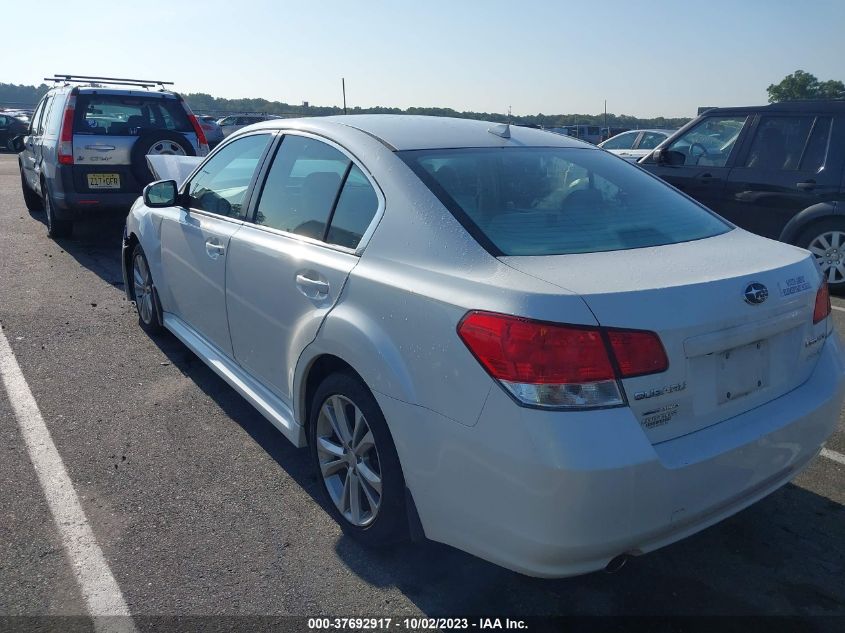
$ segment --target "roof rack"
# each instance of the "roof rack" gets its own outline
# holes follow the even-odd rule
[[[46,77],[45,81],[73,83],[85,83],[112,84],[132,86],[148,88],[159,86],[163,89],[167,85],[173,85],[173,82],[156,80],[117,78],[63,74],[56,74],[52,77]]]

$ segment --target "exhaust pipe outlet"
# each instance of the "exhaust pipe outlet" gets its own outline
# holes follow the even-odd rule
[[[614,557],[606,566],[605,569],[605,573],[612,574],[616,573],[619,571],[625,566],[629,559],[630,555],[626,553]]]

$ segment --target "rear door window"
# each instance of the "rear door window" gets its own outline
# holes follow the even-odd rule
[[[676,192],[658,179],[602,151],[575,148],[468,148],[406,151],[397,153],[476,239],[493,255],[542,255],[584,253],[649,247],[707,238],[729,231],[732,227],[701,206]]]
[[[662,141],[666,139],[666,135],[654,132],[644,132],[638,144],[637,149],[647,150],[656,148]]]
[[[744,167],[759,169],[786,170],[797,170],[816,118],[812,116],[763,116],[758,125]]]
[[[184,107],[177,99],[152,96],[125,96],[109,94],[82,94],[77,97],[74,125],[74,134],[121,136],[136,136],[148,130],[165,130],[182,133],[193,133],[193,128]]]
[[[379,201],[376,193],[372,185],[357,165],[353,165],[350,169],[330,221],[330,226],[326,238],[327,242],[355,250],[371,223],[379,207]]]
[[[804,171],[815,172],[819,171],[826,161],[829,145],[831,126],[832,121],[831,117],[817,117],[815,121],[802,157],[799,166],[799,170]]]
[[[639,132],[630,132],[621,134],[620,134],[605,141],[601,148],[608,150],[616,150],[631,149],[639,134]]]
[[[351,164],[350,159],[336,148],[312,138],[287,134],[281,143],[267,176],[257,207],[254,220],[255,224],[323,241],[330,214],[334,206],[344,178]]]

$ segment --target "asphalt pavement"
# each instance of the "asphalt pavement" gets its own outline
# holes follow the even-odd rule
[[[124,296],[118,257],[123,217],[100,217],[81,227],[72,239],[53,241],[47,237],[43,214],[25,209],[15,155],[0,155],[0,324],[41,413],[95,537],[139,629],[145,616],[294,615],[304,616],[499,615],[845,615],[845,465],[821,456],[790,485],[737,515],[691,538],[631,561],[622,571],[554,581],[527,578],[436,543],[410,543],[382,551],[368,551],[344,536],[322,506],[305,450],[294,449],[272,426],[170,334],[149,337],[138,327],[134,309]],[[5,390],[0,387],[0,616],[85,615],[87,608]],[[845,300],[834,297],[836,328],[845,334]],[[845,425],[842,421],[828,448],[845,454]]]

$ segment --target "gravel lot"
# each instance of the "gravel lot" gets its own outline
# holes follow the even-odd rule
[[[306,453],[293,448],[274,428],[170,334],[150,339],[138,327],[132,306],[124,298],[118,260],[123,217],[101,218],[80,229],[72,240],[48,240],[41,213],[29,214],[23,203],[15,155],[0,155],[0,323],[41,411],[95,535],[139,629],[145,629],[142,616],[173,615],[448,616],[458,614],[501,615],[845,615],[845,466],[821,456],[793,483],[732,518],[689,539],[632,561],[621,572],[554,581],[526,578],[436,543],[408,544],[383,552],[366,551],[345,537],[320,505],[316,480],[308,466]],[[0,390],[0,616],[86,614],[86,609],[4,389]],[[835,297],[834,319],[841,335],[845,329],[845,301]],[[845,454],[845,426],[842,421],[828,448]]]

